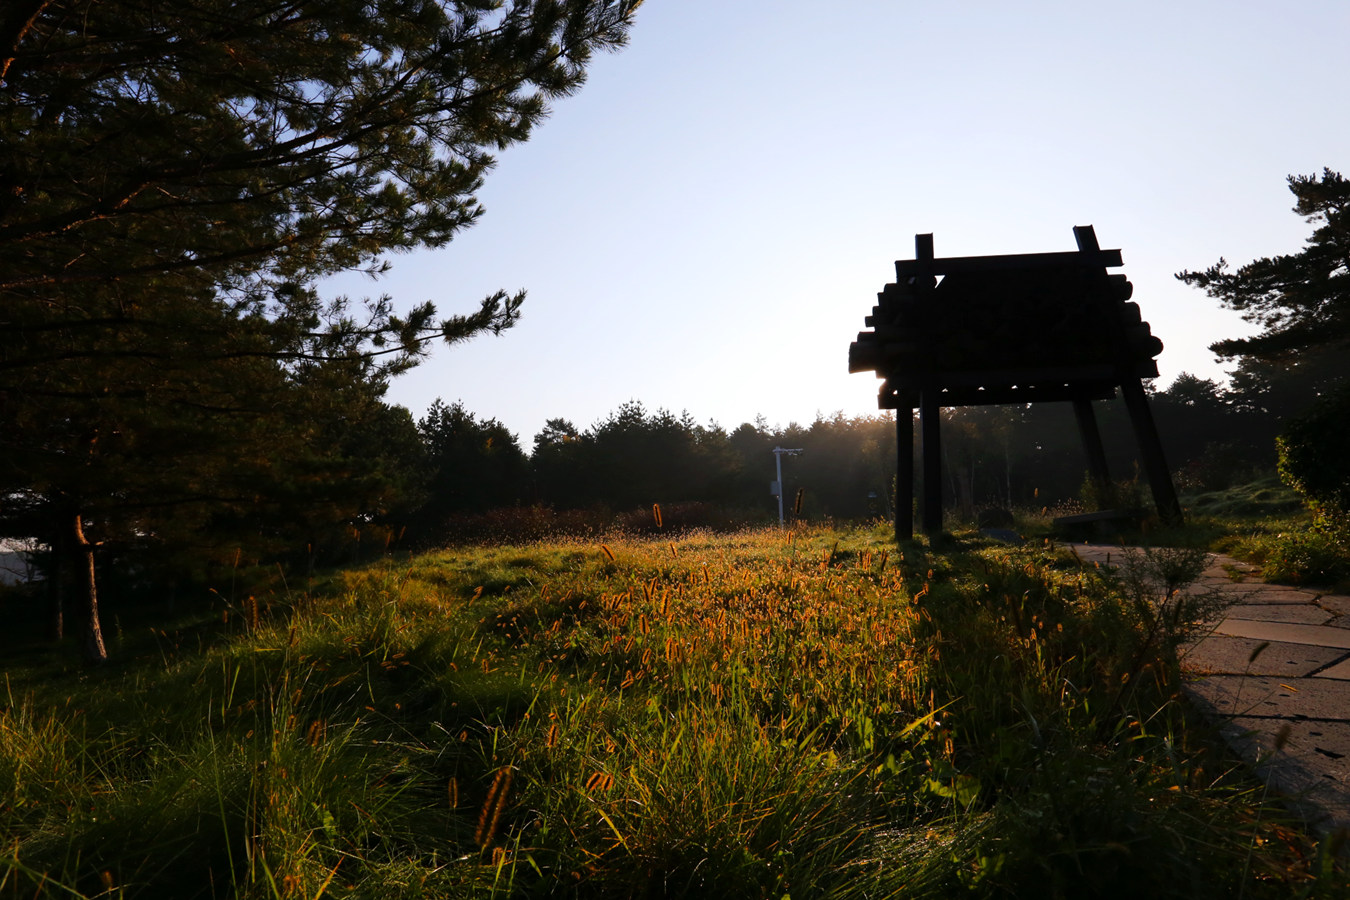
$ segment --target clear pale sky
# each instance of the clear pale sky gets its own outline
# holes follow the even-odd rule
[[[1214,340],[1252,332],[1250,325],[1172,277],[1177,271],[1299,250],[1312,228],[1293,212],[1286,175],[1350,170],[1350,1],[1322,0],[1131,3],[650,0],[639,10],[628,48],[596,58],[581,93],[560,102],[529,142],[504,152],[480,194],[486,214],[446,248],[393,257],[393,270],[377,283],[356,275],[328,282],[326,294],[391,294],[401,308],[432,299],[443,313],[467,311],[496,288],[529,290],[521,323],[501,336],[436,350],[428,361],[395,381],[388,398],[420,416],[437,396],[505,423],[528,453],[546,418],[564,417],[583,429],[631,399],[733,428],[762,414],[770,424],[808,423],[819,414],[874,414],[878,383],[871,374],[847,375],[846,352],[899,258],[913,258],[915,233],[933,232],[937,256],[1073,251],[1073,225],[1092,224],[1104,248],[1120,248],[1145,319],[1166,345],[1159,362],[1163,387],[1182,371],[1221,380],[1225,371],[1206,348]]]

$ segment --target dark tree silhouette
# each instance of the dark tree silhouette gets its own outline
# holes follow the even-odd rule
[[[1345,413],[1350,407],[1350,366],[1345,365],[1350,346],[1350,181],[1328,168],[1319,176],[1289,176],[1288,183],[1296,198],[1295,211],[1316,227],[1300,253],[1258,259],[1230,272],[1224,260],[1202,272],[1181,272],[1176,277],[1201,289],[1264,330],[1253,337],[1219,341],[1210,348],[1224,358],[1236,358],[1239,364],[1232,383],[1246,406],[1270,411],[1286,421],[1285,431],[1278,439],[1280,473],[1323,513],[1344,523],[1350,490],[1350,457],[1345,452]]]
[[[1209,348],[1222,358],[1239,361],[1232,388],[1248,405],[1261,407],[1280,415],[1292,414],[1346,384],[1350,374],[1344,358],[1350,347],[1350,181],[1327,168],[1320,176],[1289,176],[1288,185],[1296,200],[1294,211],[1316,225],[1302,252],[1258,259],[1231,271],[1224,259],[1202,272],[1178,272],[1177,279],[1203,290],[1226,307],[1240,312],[1245,320],[1260,325],[1264,331],[1252,337],[1220,340]]]
[[[512,433],[496,419],[479,420],[458,401],[448,407],[439,397],[418,422],[418,430],[423,441],[429,475],[422,518],[432,523],[452,513],[483,512],[493,508],[514,505],[523,499],[528,472],[528,461]]]
[[[0,11],[0,429],[0,490],[7,499],[0,530],[50,537],[83,573],[91,657],[101,659],[93,562],[119,541],[217,529],[228,521],[270,543],[269,522],[378,516],[403,476],[396,463],[350,455],[370,422],[401,420],[381,403],[386,380],[417,362],[435,337],[453,342],[514,324],[524,295],[495,292],[467,314],[440,319],[430,301],[398,315],[390,298],[322,304],[312,284],[321,276],[347,269],[381,270],[385,253],[443,244],[482,214],[475,195],[498,150],[527,139],[553,99],[579,89],[591,53],[623,43],[638,0],[507,0],[501,3],[311,0],[280,4],[267,0],[17,0]]]

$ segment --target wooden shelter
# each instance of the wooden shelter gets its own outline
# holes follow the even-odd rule
[[[940,420],[941,407],[1067,401],[1073,403],[1091,478],[1108,482],[1106,456],[1091,401],[1113,399],[1119,387],[1139,445],[1141,460],[1161,518],[1180,523],[1181,511],[1141,380],[1159,375],[1154,359],[1163,347],[1130,299],[1133,288],[1125,276],[1106,271],[1122,265],[1120,250],[1100,250],[1092,225],[1075,227],[1076,252],[935,259],[932,234],[916,235],[916,259],[896,261],[897,282],[884,286],[866,326],[849,349],[849,372],[874,371],[883,379],[878,407],[896,410],[897,450],[896,538],[911,538],[914,483],[912,410],[919,412],[923,482],[922,525],[925,534],[937,534],[942,527]]]

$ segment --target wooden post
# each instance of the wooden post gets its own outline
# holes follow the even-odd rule
[[[895,506],[894,507],[896,542],[913,539],[914,464],[913,453],[913,412],[907,401],[895,409],[897,452]]]
[[[921,265],[925,262],[931,263],[935,258],[934,242],[932,233],[916,234],[915,239],[916,248],[915,259],[920,265],[920,272],[924,275],[930,274],[928,267]]]
[[[1092,225],[1074,226],[1073,229],[1077,246],[1080,252],[1092,252],[1099,251],[1100,247]]]
[[[941,533],[942,526],[942,483],[940,427],[940,410],[937,403],[937,390],[929,386],[920,391],[920,424],[923,480],[922,527],[925,534],[934,537]]]
[[[1159,517],[1169,525],[1182,525],[1183,518],[1179,502],[1171,478],[1155,423],[1148,405],[1141,381],[1135,377],[1122,378],[1121,391],[1134,429],[1146,475],[1149,480]]]
[[[1088,470],[1091,478],[1100,486],[1104,487],[1109,484],[1110,479],[1104,447],[1090,399],[1076,398],[1072,401],[1075,415],[1087,458]]]
[[[940,425],[940,410],[937,404],[937,387],[927,383],[919,392],[919,406],[923,483],[923,493],[921,515],[923,532],[931,537],[939,535],[942,527],[942,492]],[[932,289],[932,267],[935,256],[933,235],[929,233],[915,235],[915,258],[917,269],[916,287],[921,300],[929,302]]]

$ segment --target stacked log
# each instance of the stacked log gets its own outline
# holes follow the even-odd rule
[[[1124,275],[1109,275],[1101,268],[1077,266],[949,273],[939,280],[931,276],[914,276],[886,285],[865,322],[872,330],[859,333],[849,352],[849,372],[872,371],[900,383],[947,374],[1051,367],[1077,369],[1106,366],[1123,373],[1144,373],[1163,347],[1142,319],[1138,305],[1130,301],[1132,286]]]

